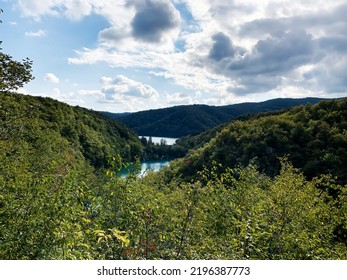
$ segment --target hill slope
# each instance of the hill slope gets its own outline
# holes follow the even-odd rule
[[[197,144],[198,140],[211,137],[210,141],[206,140],[207,144],[200,148],[191,150],[189,154],[182,163],[180,172],[188,176],[196,176],[196,172],[203,170],[204,166],[210,168],[213,162],[221,163],[225,167],[233,167],[239,164],[246,166],[251,162],[255,163],[262,171],[271,176],[278,174],[280,167],[278,157],[287,156],[294,166],[301,169],[308,178],[328,173],[338,177],[342,183],[347,183],[347,98],[339,100],[329,101],[323,101],[315,105],[309,105],[296,107],[284,112],[262,114],[231,122],[213,130],[209,133],[206,132],[194,139],[187,138],[178,144],[189,146],[189,142]]]
[[[78,107],[72,107],[68,105],[49,98],[35,97],[17,94],[7,93],[0,93],[0,130],[1,128],[0,140],[4,151],[6,147],[19,150],[21,146],[24,150],[30,151],[31,157],[36,156],[40,157],[45,156],[47,161],[53,161],[49,157],[57,158],[62,157],[60,153],[70,151],[71,156],[86,160],[97,168],[107,166],[107,161],[116,155],[120,155],[124,160],[129,161],[134,159],[135,155],[139,154],[142,148],[137,135],[118,122],[109,119],[96,112]],[[41,161],[40,164],[45,163]]]
[[[139,135],[143,135],[165,137],[173,137],[177,138],[198,133],[214,127],[222,123],[235,119],[241,115],[272,111],[288,108],[306,103],[314,104],[322,100],[318,98],[288,99],[277,99],[256,103],[246,103],[224,106],[192,105],[171,107],[162,109],[143,111],[134,113],[122,114],[115,114],[106,112],[102,113],[113,119],[120,121],[128,127],[136,131]]]
[[[307,106],[280,113],[249,117],[243,121],[235,121],[215,129],[215,135],[203,148],[192,150],[186,159],[176,161],[169,167],[161,172],[138,176],[134,172],[121,179],[112,165],[108,172],[93,172],[90,163],[103,167],[105,158],[116,153],[129,157],[138,148],[136,135],[114,122],[106,120],[98,114],[81,108],[74,108],[50,99],[28,97],[14,94],[0,95],[0,259],[98,259],[102,260],[135,259],[347,259],[347,215],[346,187],[338,186],[333,180],[319,179],[308,180],[288,162],[282,161],[281,173],[274,178],[264,175],[251,166],[243,166],[233,169],[219,170],[220,165],[209,160],[218,161],[226,166],[232,166],[232,160],[247,161],[250,151],[261,152],[266,142],[265,157],[271,160],[272,153],[302,146],[303,156],[308,150],[322,163],[331,161],[335,171],[344,171],[346,158],[346,102],[322,103],[313,107]],[[169,176],[176,171],[199,171],[205,162],[209,164],[192,182],[184,183],[180,179],[170,181]],[[340,191],[339,196],[332,197],[320,187],[323,185]],[[311,146],[305,150],[306,142]]]

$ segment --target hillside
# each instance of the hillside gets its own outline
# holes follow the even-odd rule
[[[191,150],[186,158],[177,160],[161,172],[138,176],[138,162],[134,164],[135,168],[123,179],[117,175],[123,162],[133,158],[141,149],[137,136],[123,126],[92,111],[67,105],[50,99],[6,93],[1,95],[0,117],[0,259],[88,259],[92,260],[173,259],[347,259],[347,190],[343,185],[346,168],[346,100],[323,102],[313,106],[304,106],[281,112],[252,116],[223,125],[204,135],[207,145]],[[278,160],[275,156],[287,154],[295,165],[301,164],[306,176],[286,159]],[[328,170],[332,177],[320,176]]]
[[[109,159],[118,155],[122,157],[125,161],[130,161],[140,154],[142,147],[137,135],[121,124],[111,120],[94,111],[89,110],[79,107],[72,107],[68,105],[49,98],[35,97],[17,94],[7,93],[0,93],[0,128],[1,130],[0,139],[2,146],[2,154],[7,148],[13,152],[21,147],[32,156],[42,157],[46,157],[44,162],[42,158],[38,163],[44,166],[55,159],[54,154],[59,158],[63,150],[71,152],[74,156],[91,164],[94,168],[107,167]]]
[[[118,120],[141,135],[178,138],[180,137],[199,133],[223,123],[237,118],[242,115],[279,110],[307,103],[314,104],[322,100],[319,98],[312,98],[294,99],[286,98],[284,99],[277,99],[256,103],[245,103],[223,106],[193,105],[179,106],[161,109],[144,111],[134,113],[118,114],[104,112],[102,113],[110,118]]]
[[[177,142],[180,146],[190,147],[197,145],[196,149],[191,150],[181,166],[180,172],[188,176],[194,176],[205,167],[210,168],[213,162],[219,163],[226,167],[234,167],[240,164],[246,166],[252,162],[262,171],[271,176],[278,174],[280,169],[279,157],[287,156],[294,166],[301,169],[308,178],[312,178],[321,174],[331,174],[338,177],[341,183],[347,183],[347,98],[341,100],[323,101],[315,105],[299,106],[283,112],[271,112],[247,117],[237,121],[233,121],[220,127],[193,137],[186,137]],[[206,143],[203,147],[200,143]]]

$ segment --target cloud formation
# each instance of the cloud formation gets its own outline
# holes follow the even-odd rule
[[[312,64],[319,60],[319,55],[315,52],[316,44],[311,35],[302,30],[295,30],[280,34],[276,34],[263,40],[259,40],[255,45],[252,50],[236,60],[232,59],[226,61],[227,65],[222,69],[226,69],[222,74],[226,76],[237,77],[239,83],[241,87],[235,89],[235,94],[245,94],[260,91],[266,91],[275,88],[281,81],[281,77],[289,75],[299,67],[308,64]]]
[[[186,94],[177,92],[172,94],[167,94],[167,103],[173,105],[178,105],[193,104],[193,97],[188,94]]]
[[[55,74],[51,73],[46,73],[44,77],[44,80],[52,83],[58,84],[60,81],[60,80]]]
[[[49,0],[45,1],[31,0],[18,0],[16,7],[25,16],[40,20],[45,16],[65,17],[73,21],[77,21],[88,15],[95,14],[106,19],[108,26],[99,31],[97,41],[92,47],[82,46],[68,60],[70,64],[93,64],[106,63],[117,73],[112,78],[106,77],[101,78],[102,86],[98,92],[103,96],[104,102],[130,104],[152,101],[165,100],[166,104],[199,103],[220,104],[259,100],[277,97],[300,97],[304,94],[326,97],[347,95],[347,79],[345,74],[347,70],[347,5],[345,0],[328,1],[324,0],[269,0],[265,1],[243,0],[128,0],[120,1],[98,0]],[[145,84],[138,82],[136,77],[138,68],[145,71],[150,81],[157,80],[165,81],[167,86],[160,94],[155,84]],[[132,71],[133,79],[126,77]],[[200,96],[195,96],[195,92],[200,92]]]
[[[40,21],[43,16],[53,16],[57,17],[62,14],[68,18],[72,20],[79,20],[83,17],[88,15],[92,12],[93,6],[93,1],[83,0],[47,0],[43,1],[33,0],[18,0],[15,7],[21,11],[23,15],[29,17],[33,17],[36,21]]]
[[[216,61],[219,61],[225,58],[233,56],[235,52],[235,50],[229,37],[224,34],[224,33],[221,32],[216,34],[211,38],[215,41],[214,42],[213,46],[209,53],[209,58],[210,58]]]
[[[41,29],[39,30],[34,32],[34,31],[25,32],[25,36],[30,37],[34,37],[38,38],[43,37],[47,35],[47,31]]]
[[[155,89],[148,85],[128,78],[128,77],[122,75],[118,75],[114,78],[108,77],[102,77],[101,80],[102,87],[101,91],[104,95],[106,102],[115,102],[117,103],[125,101],[130,101],[135,98],[139,98],[145,100],[152,101],[156,101],[159,93]]]
[[[178,27],[180,20],[180,16],[178,12],[170,1],[164,0],[147,0],[143,1],[128,1],[136,7],[136,13],[131,23],[132,30],[132,34],[134,38],[142,41],[154,43],[160,42],[167,32]]]

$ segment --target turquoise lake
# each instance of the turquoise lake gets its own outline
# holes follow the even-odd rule
[[[160,160],[156,161],[147,161],[141,162],[141,171],[139,175],[140,176],[146,175],[145,174],[146,172],[153,171],[158,171],[164,167],[168,165],[169,165],[170,161],[168,160]],[[127,175],[128,171],[129,170],[123,170],[119,173],[121,177],[125,177]]]
[[[158,171],[169,164],[171,162],[168,160],[158,160],[154,161],[145,161],[141,162],[141,169],[140,176],[144,175],[146,172],[151,171]],[[178,138],[158,137],[151,137],[153,143],[155,144],[159,144],[164,140],[166,145],[173,145],[176,141]],[[127,175],[128,171],[129,170],[123,170],[119,173],[121,177],[125,177]],[[145,137],[148,141],[150,137],[151,136],[139,136],[139,138]]]

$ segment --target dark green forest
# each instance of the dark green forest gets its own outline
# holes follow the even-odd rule
[[[141,157],[159,155],[165,146],[142,142],[135,133],[124,126],[93,111],[67,105],[51,99],[17,94],[13,91],[31,80],[31,61],[16,62],[8,55],[0,53],[1,78],[0,105],[0,259],[6,260],[67,259],[106,260],[135,259],[296,259],[304,260],[319,259],[347,259],[347,187],[346,183],[347,99],[321,102],[315,105],[300,106],[287,110],[243,117],[190,138],[181,139],[174,149],[188,155],[174,161],[159,172],[151,172],[139,176]],[[118,176],[131,162],[133,167],[125,177]]]
[[[224,123],[235,119],[241,116],[284,109],[304,104],[314,104],[324,99],[318,98],[304,98],[300,99],[282,98],[255,103],[245,103],[222,106],[194,105],[177,106],[168,108],[150,110],[133,113],[123,113],[119,114],[103,112],[103,114],[112,119],[119,121],[135,131],[140,135],[146,135],[162,137],[168,137],[179,138],[184,136],[188,136],[200,133]]]

